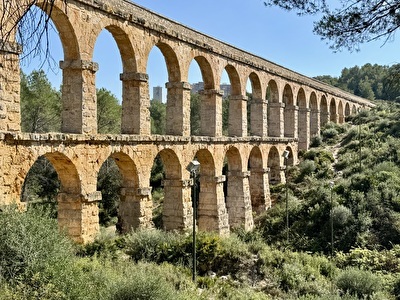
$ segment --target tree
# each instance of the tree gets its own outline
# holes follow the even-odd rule
[[[287,10],[294,10],[301,14],[312,14],[321,13],[321,18],[314,26],[314,32],[323,38],[332,41],[331,48],[337,50],[344,48],[351,50],[358,50],[361,43],[373,41],[383,38],[385,43],[394,37],[396,31],[400,25],[400,2],[396,0],[358,0],[340,1],[340,7],[333,9],[329,7],[326,0],[268,0],[263,2],[267,6],[275,5]]]
[[[166,132],[166,105],[163,103],[157,100],[151,100],[150,105],[151,128],[151,133],[154,134],[165,134]]]
[[[26,132],[34,132],[40,133],[54,131],[60,131],[61,124],[61,120],[60,116],[61,112],[61,98],[60,93],[53,88],[46,75],[43,70],[38,71],[34,71],[29,75],[21,74],[21,102],[22,130]]]
[[[113,134],[120,133],[121,123],[121,118],[122,108],[117,98],[109,91],[104,88],[97,89],[97,113],[98,133],[111,133]]]
[[[191,94],[190,109],[190,121],[191,135],[199,135],[201,130],[200,119],[200,95],[196,93],[197,94]]]
[[[25,0],[23,1],[0,1],[0,47],[2,48],[14,42],[15,37],[24,50],[24,55],[21,57],[28,60],[34,57],[40,57],[43,64],[52,61],[49,45],[49,32],[54,29],[51,24],[51,15],[53,11],[55,0]],[[67,0],[62,0],[66,8]]]

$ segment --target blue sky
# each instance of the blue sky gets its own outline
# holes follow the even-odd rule
[[[362,45],[359,52],[349,52],[345,50],[335,54],[320,37],[313,34],[312,29],[316,17],[306,16],[298,16],[293,12],[287,12],[275,7],[264,7],[262,0],[204,0],[198,1],[176,0],[134,0],[133,2],[152,11],[212,37],[259,56],[307,76],[327,75],[338,76],[343,68],[363,65],[367,63],[389,65],[400,62],[399,54],[400,42],[396,39],[385,44],[383,40]],[[117,47],[111,36],[107,31],[103,31],[97,40],[94,52],[94,61],[99,63],[100,69],[96,74],[96,84],[98,88],[104,87],[110,90],[120,99],[121,95],[121,85],[118,74],[122,72],[122,67],[118,52]],[[157,86],[164,86],[167,79],[165,64],[160,52],[156,49],[152,51],[148,65],[148,72],[150,79],[150,87]],[[52,39],[52,46],[53,56],[56,61],[62,60],[63,56],[58,38],[54,35]],[[193,64],[190,70],[189,79],[191,83],[201,81],[201,77],[197,65]],[[48,77],[58,89],[61,81],[61,72],[48,71]],[[24,71],[28,73],[39,66],[38,62],[33,61],[27,66],[23,66]],[[226,76],[222,81],[227,82]]]

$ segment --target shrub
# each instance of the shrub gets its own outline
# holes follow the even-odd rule
[[[339,274],[336,280],[336,284],[343,294],[347,293],[361,298],[371,297],[374,294],[379,292],[381,288],[380,278],[372,273],[372,272],[355,268],[347,268]]]

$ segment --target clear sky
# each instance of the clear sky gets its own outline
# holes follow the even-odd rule
[[[313,23],[317,17],[305,16],[297,16],[295,12],[287,12],[275,7],[265,7],[262,0],[204,0],[198,1],[176,0],[133,0],[133,2],[156,13],[210,36],[290,69],[310,77],[321,75],[339,76],[342,69],[346,67],[361,66],[367,63],[389,65],[400,62],[399,52],[400,48],[400,42],[397,38],[385,44],[383,40],[362,45],[360,51],[351,53],[346,50],[335,54],[324,41],[313,33]],[[121,97],[121,85],[118,74],[122,72],[122,67],[118,52],[117,47],[111,36],[107,31],[103,31],[96,43],[94,55],[94,61],[99,63],[100,69],[96,74],[96,87],[104,87],[110,90],[119,98]],[[157,50],[153,50],[149,60],[147,72],[150,78],[150,87],[157,86],[164,86],[167,80],[166,69],[161,53]],[[53,37],[53,56],[56,61],[61,60],[63,56],[58,38]],[[196,64],[189,72],[189,82],[194,83],[202,80]],[[48,75],[52,82],[58,87],[61,80],[61,72],[54,74],[50,71]],[[33,62],[23,68],[27,73],[39,66],[38,65]]]

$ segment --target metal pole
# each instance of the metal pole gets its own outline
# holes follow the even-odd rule
[[[362,153],[361,136],[361,118],[359,114],[358,117],[358,123],[359,121],[358,127],[358,131],[359,147],[359,171],[361,171],[362,165]],[[360,115],[361,109],[361,108],[358,108],[358,112]]]
[[[289,220],[288,203],[288,187],[287,170],[288,165],[287,160],[287,158],[285,158],[286,167],[285,168],[285,176],[286,196],[286,234],[287,242],[289,245]]]
[[[330,185],[331,189],[330,199],[331,209],[330,213],[331,237],[331,258],[333,257],[334,249],[334,239],[333,216],[333,183],[332,181]]]
[[[193,197],[192,201],[193,209],[193,230],[192,235],[193,233],[192,250],[192,280],[196,282],[196,229],[197,209],[197,190],[196,173],[194,170],[192,173],[193,182],[194,180],[193,187]]]

